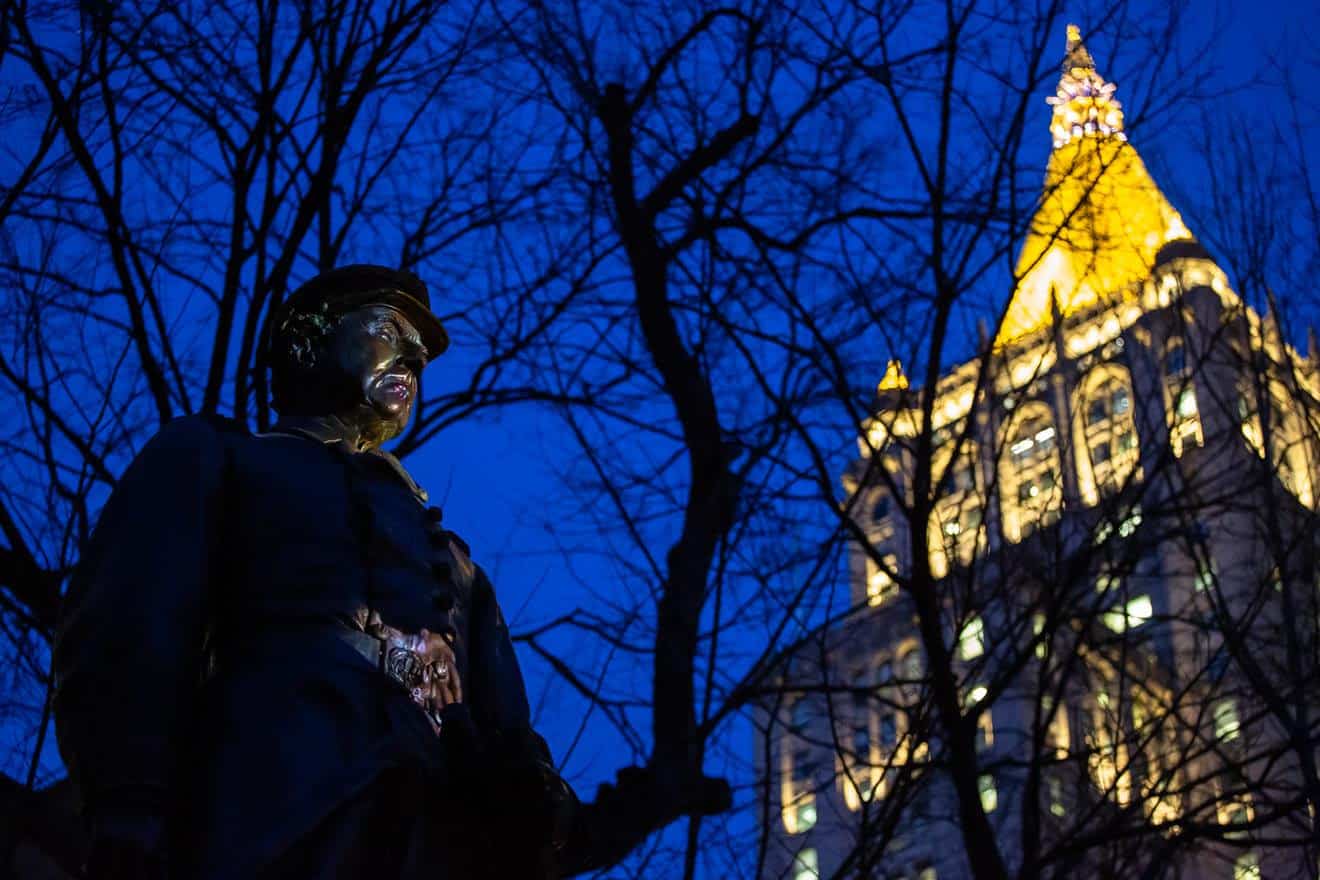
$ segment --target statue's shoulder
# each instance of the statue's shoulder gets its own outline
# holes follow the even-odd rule
[[[190,444],[213,444],[228,435],[251,436],[246,426],[237,419],[216,414],[200,413],[176,417],[165,423],[151,440],[151,444],[183,445]]]
[[[226,444],[226,436],[247,432],[236,420],[219,416],[200,414],[193,414],[178,417],[164,423],[139,451],[136,456],[138,461],[169,460],[179,456],[194,456],[210,457],[221,454]]]

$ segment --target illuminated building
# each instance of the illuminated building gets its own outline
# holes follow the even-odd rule
[[[1173,839],[1194,823],[1218,829],[1213,841],[1178,855],[1186,876],[1248,879],[1271,875],[1271,860],[1297,856],[1252,844],[1253,797],[1238,775],[1290,772],[1286,752],[1268,744],[1271,717],[1236,680],[1214,614],[1235,615],[1257,597],[1301,585],[1312,621],[1316,614],[1316,551],[1311,532],[1320,449],[1308,413],[1320,412],[1317,361],[1292,349],[1273,322],[1245,304],[1157,186],[1125,134],[1121,105],[1071,25],[1050,127],[1053,144],[1042,195],[1018,258],[1015,291],[999,328],[977,357],[945,372],[935,389],[930,430],[932,500],[923,560],[939,593],[963,708],[978,760],[977,794],[1009,861],[1021,857],[1022,793],[1032,791],[1044,835],[1075,832],[1083,812],[1116,835],[1136,820],[1154,840]],[[761,763],[773,802],[764,876],[799,880],[836,875],[925,880],[967,876],[956,801],[940,776],[940,743],[914,731],[931,729],[926,657],[912,598],[903,588],[913,571],[910,507],[922,395],[892,360],[878,386],[876,410],[859,437],[859,459],[845,479],[854,520],[867,536],[849,554],[855,618],[792,659],[786,697],[766,710]],[[1265,550],[1256,515],[1267,508],[1287,539],[1282,568]],[[1023,683],[1074,658],[1084,674],[1070,672],[1053,696]],[[1252,614],[1253,639],[1283,625],[1285,614],[1267,602]],[[1247,743],[1282,759],[1263,770]],[[1097,850],[1074,867],[1086,877]],[[865,854],[872,838],[885,840],[882,850]],[[1024,661],[1005,674],[1007,657]]]

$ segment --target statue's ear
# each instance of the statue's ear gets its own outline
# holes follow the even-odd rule
[[[299,312],[289,316],[281,326],[281,334],[287,342],[290,362],[299,368],[308,370],[315,367],[326,340],[333,328],[333,321],[326,306],[322,304],[313,312]]]

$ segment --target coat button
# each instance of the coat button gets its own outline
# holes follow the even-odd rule
[[[447,613],[453,609],[455,602],[453,594],[447,590],[438,588],[432,591],[432,599],[433,605],[437,610]]]

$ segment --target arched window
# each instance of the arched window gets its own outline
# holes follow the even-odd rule
[[[839,716],[843,726],[839,733],[839,741],[842,746],[838,756],[837,774],[846,806],[851,810],[858,810],[875,796],[875,787],[880,770],[875,749],[876,735],[876,701],[869,698],[877,687],[883,687],[888,677],[892,677],[892,666],[886,662],[876,667],[874,677],[870,677],[865,667],[855,670],[852,676],[853,696],[862,695],[863,699],[853,701],[850,711]]]
[[[1001,499],[1004,516],[1004,535],[1011,541],[1021,540],[1038,527],[1049,524],[1058,518],[1062,504],[1057,434],[1049,408],[1045,404],[1037,402],[1022,407],[1016,411],[1005,433],[1007,449],[1001,459]]]
[[[969,565],[978,551],[986,546],[985,533],[982,527],[984,503],[980,485],[982,481],[978,476],[976,447],[971,441],[951,442],[935,456],[933,473],[940,481],[933,503],[927,543],[932,572],[937,577],[943,577],[954,565]],[[959,447],[957,458],[952,458],[955,447]]]
[[[781,806],[781,818],[786,830],[791,834],[803,833],[815,825],[817,817],[816,793],[818,772],[817,749],[807,740],[807,733],[815,717],[815,709],[807,699],[803,698],[795,701],[789,709],[788,729],[780,740]]]
[[[1165,397],[1172,450],[1176,456],[1181,456],[1186,449],[1203,445],[1203,436],[1192,372],[1187,359],[1186,347],[1182,340],[1175,338],[1168,343],[1163,360]]]
[[[1110,364],[1095,370],[1081,385],[1075,407],[1080,416],[1078,431],[1074,435],[1080,493],[1087,503],[1094,504],[1101,498],[1118,490],[1134,477],[1140,479],[1138,438],[1133,409],[1131,384],[1125,367]]]
[[[1272,419],[1270,444],[1273,450],[1274,472],[1287,490],[1297,496],[1301,503],[1309,507],[1314,503],[1313,475],[1316,469],[1316,463],[1311,455],[1312,446],[1306,435],[1305,423],[1295,402],[1297,395],[1291,394],[1283,384],[1277,381],[1271,381],[1270,402]]]

